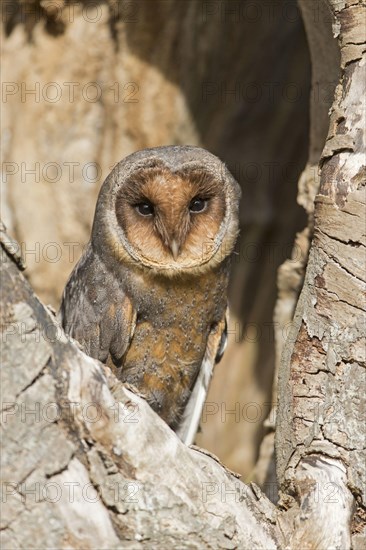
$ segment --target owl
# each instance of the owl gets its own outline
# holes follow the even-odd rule
[[[148,403],[188,445],[194,441],[214,364],[222,357],[227,337],[227,292],[230,258],[238,233],[238,208],[240,188],[225,166],[217,157],[198,147],[188,146],[167,146],[143,150],[130,155],[116,165],[103,184],[98,197],[90,241],[69,279],[64,290],[59,316],[64,330],[81,344],[87,354],[109,365],[119,379],[144,396]]]

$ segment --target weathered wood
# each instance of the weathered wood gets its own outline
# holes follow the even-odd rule
[[[3,491],[1,540],[3,548],[150,548],[277,548],[274,525],[275,509],[257,487],[248,487],[210,455],[195,448],[186,447],[144,400],[123,387],[108,368],[86,356],[73,341],[69,341],[57,324],[54,316],[38,300],[10,257],[3,253],[1,270],[2,384],[2,487]]]
[[[365,461],[366,413],[365,384],[365,268],[366,254],[365,243],[366,185],[364,161],[366,145],[364,100],[366,89],[364,66],[366,61],[364,24],[366,3],[329,1],[327,3],[334,33],[338,38],[340,53],[340,77],[331,109],[328,135],[320,160],[320,187],[315,200],[314,232],[304,284],[296,309],[291,337],[285,343],[279,371],[278,412],[276,435],[277,475],[282,488],[282,504],[288,507],[287,519],[293,514],[301,517],[292,522],[289,539],[290,547],[313,548],[349,548],[354,535],[353,547],[360,547],[362,530],[365,546],[365,492],[366,482]],[[316,48],[310,37],[310,48]]]
[[[311,24],[317,5],[329,15],[328,24],[337,38],[340,52],[339,80],[330,112],[328,136],[320,158],[319,187],[315,200],[313,237],[303,287],[281,355],[279,371],[276,448],[280,501],[276,508],[254,484],[247,487],[210,455],[195,448],[186,448],[141,398],[120,385],[108,369],[84,355],[75,343],[67,339],[56,323],[52,312],[41,304],[19,270],[21,264],[18,256],[14,257],[14,243],[2,233],[1,304],[2,354],[1,372],[2,428],[2,546],[6,548],[165,548],[215,548],[362,549],[366,547],[365,474],[365,270],[365,114],[362,102],[365,95],[365,2],[328,0],[313,3],[302,1],[312,58],[327,59],[320,50],[322,27]],[[304,263],[299,263],[296,272],[283,273],[283,319],[290,315],[302,280]],[[307,171],[301,181],[300,195],[311,217],[318,173],[313,177]],[[320,137],[310,149],[309,166],[316,166]],[[300,237],[305,255],[310,231]],[[329,41],[329,27],[324,30],[324,42]]]

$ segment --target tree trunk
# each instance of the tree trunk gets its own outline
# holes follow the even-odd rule
[[[287,0],[235,2],[228,0],[141,0],[75,1],[3,0],[2,9],[7,22],[3,42],[3,201],[3,217],[8,230],[19,241],[29,269],[24,273],[43,302],[58,308],[65,283],[89,238],[98,190],[113,165],[129,153],[146,147],[171,144],[197,144],[218,155],[228,166],[243,188],[240,241],[234,258],[230,292],[232,308],[228,350],[214,375],[199,441],[236,470],[248,476],[254,466],[262,431],[262,422],[268,411],[273,374],[274,343],[272,317],[276,296],[276,268],[287,258],[296,231],[304,227],[303,209],[296,204],[296,181],[306,162],[308,131],[308,102],[310,69],[306,41],[300,14]],[[251,421],[252,411],[261,411],[256,422]],[[19,59],[14,63],[14,54],[19,51]]]
[[[294,504],[298,515],[293,518],[294,531],[289,540],[290,547],[313,548],[349,548],[354,534],[353,548],[365,546],[365,498],[366,478],[365,463],[366,411],[365,390],[365,203],[365,121],[364,100],[366,91],[365,70],[365,3],[328,1],[319,5],[322,10],[328,9],[328,21],[338,41],[340,51],[339,78],[330,112],[330,123],[327,138],[319,160],[320,186],[315,200],[314,219],[314,235],[310,251],[304,284],[280,361],[278,388],[278,413],[276,429],[277,474],[282,493],[281,503],[291,508]],[[335,57],[329,42],[324,42],[329,32],[319,33],[314,26],[314,12],[307,1],[301,2],[313,58],[323,59],[324,67],[334,64]],[[317,149],[316,141],[310,152],[310,158]],[[318,127],[312,136],[315,141],[319,131]],[[289,505],[289,494],[293,500]]]
[[[83,354],[63,333],[50,310],[42,305],[19,270],[22,266],[14,242],[1,231],[2,253],[1,279],[2,377],[2,545],[6,548],[159,548],[223,548],[360,549],[366,547],[365,472],[365,347],[364,343],[365,311],[364,293],[365,289],[365,116],[362,101],[365,96],[365,4],[352,0],[301,1],[313,64],[313,91],[320,77],[333,79],[337,66],[337,84],[328,119],[326,104],[317,104],[313,96],[309,164],[300,182],[300,196],[310,216],[309,228],[301,237],[302,260],[280,270],[280,296],[276,312],[279,325],[295,316],[283,343],[278,330],[278,410],[276,426],[276,463],[280,497],[276,507],[255,484],[245,485],[212,456],[198,448],[186,448],[143,399],[124,388],[107,368]],[[313,233],[303,286],[302,273],[305,268],[308,244]],[[326,120],[329,132],[323,145]],[[330,28],[338,41],[332,42]],[[316,193],[314,211],[311,205]],[[315,168],[319,157],[319,173]]]

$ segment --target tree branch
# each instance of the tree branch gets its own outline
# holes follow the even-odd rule
[[[74,342],[67,339],[52,314],[40,303],[8,254],[3,254],[1,271],[3,348],[2,374],[3,456],[2,472],[5,503],[3,518],[2,543],[4,547],[82,547],[105,548],[129,547],[232,548],[276,548],[275,509],[258,488],[248,487],[210,455],[182,444],[175,434],[152,410],[144,400],[125,388],[106,367],[85,355]]]

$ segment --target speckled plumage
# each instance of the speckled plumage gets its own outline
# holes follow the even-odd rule
[[[103,184],[97,203],[91,239],[82,257],[72,273],[64,291],[60,314],[65,331],[80,342],[88,354],[108,364],[122,381],[133,386],[144,395],[151,406],[187,443],[193,440],[215,359],[222,352],[225,336],[229,263],[238,230],[238,204],[240,193],[238,185],[219,159],[201,148],[170,146],[141,151],[129,156],[117,165]],[[145,217],[136,213],[136,202],[147,199],[154,207],[154,215]],[[197,196],[204,197],[205,210],[198,214],[189,210],[190,201]]]

